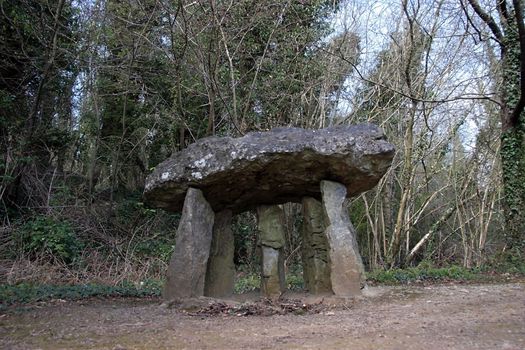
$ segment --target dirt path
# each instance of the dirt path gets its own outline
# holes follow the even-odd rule
[[[192,316],[176,310],[160,307],[158,301],[109,300],[76,302],[55,302],[50,305],[11,312],[0,316],[0,348],[7,349],[282,349],[525,349],[525,283],[489,285],[444,285],[424,287],[371,287],[365,297],[337,310],[327,309],[318,314],[261,316]]]

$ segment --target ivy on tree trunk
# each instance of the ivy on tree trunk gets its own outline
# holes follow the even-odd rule
[[[502,66],[503,77],[502,96],[503,108],[501,109],[502,119],[501,155],[504,192],[504,209],[506,225],[505,239],[509,248],[515,248],[519,249],[524,247],[525,229],[525,117],[523,111],[518,111],[515,118],[513,114],[518,106],[522,91],[520,84],[520,68],[523,48],[520,47],[520,35],[516,21],[509,20],[505,29],[505,36],[503,41],[504,51]]]

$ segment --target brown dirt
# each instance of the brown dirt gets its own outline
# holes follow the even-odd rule
[[[187,311],[159,306],[159,300],[131,300],[127,299],[89,300],[73,302],[55,301],[26,308],[12,309],[0,316],[0,348],[9,349],[271,349],[525,349],[525,281],[506,284],[467,285],[456,284],[424,286],[383,287],[370,287],[363,298],[344,302],[334,299],[324,299],[322,306],[316,305],[303,308],[302,303],[283,301],[285,312],[279,303],[223,304],[207,300],[193,310]],[[271,316],[240,316],[238,310],[264,310],[263,304],[277,311]],[[313,303],[321,301],[310,299],[302,302]]]

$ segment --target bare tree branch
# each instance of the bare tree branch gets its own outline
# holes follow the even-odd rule
[[[487,24],[499,43],[502,44],[504,37],[504,35],[501,29],[498,25],[494,18],[482,9],[478,1],[476,0],[467,0],[473,9],[483,21]]]
[[[373,80],[366,78],[354,62],[344,57],[325,49],[322,49],[327,53],[338,57],[348,64],[352,66],[352,67],[358,75],[360,79],[370,84],[378,86],[386,89],[406,98],[412,99],[413,101],[418,102],[436,104],[441,104],[448,103],[461,100],[484,100],[489,101],[499,106],[502,105],[500,101],[491,97],[497,95],[495,93],[487,94],[467,94],[441,99],[424,99],[413,96],[393,87],[389,86]]]

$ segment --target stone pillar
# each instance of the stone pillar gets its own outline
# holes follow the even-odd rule
[[[175,248],[171,258],[167,273],[167,279],[164,287],[163,296],[165,300],[170,301],[175,299],[202,296],[204,292],[205,277],[212,238],[212,233],[214,221],[214,213],[211,207],[204,197],[201,191],[193,188],[189,188],[186,194],[181,218],[177,232],[176,239]]]
[[[274,298],[279,297],[285,289],[284,262],[282,250],[285,244],[284,225],[284,213],[281,207],[277,205],[262,205],[257,208],[259,236],[261,248],[262,269],[261,276],[261,292],[265,297]]]
[[[325,221],[327,226],[325,230],[329,246],[329,259],[331,267],[330,277],[333,291],[335,295],[344,296],[360,295],[361,291],[361,283],[364,282],[364,269],[359,252],[355,235],[355,231],[348,216],[347,210],[343,205],[347,192],[345,186],[339,183],[328,181],[321,181],[321,188],[325,217]]]
[[[323,206],[318,200],[310,197],[305,197],[302,201],[303,222],[302,237],[302,252],[303,274],[306,289],[313,294],[332,293],[330,274],[330,266],[328,252],[328,242],[324,231],[326,227],[324,215]]]
[[[226,297],[233,294],[235,270],[234,259],[234,236],[231,228],[232,214],[232,210],[223,210],[215,215],[215,222],[213,228],[213,235],[205,280],[204,295],[211,297]]]

